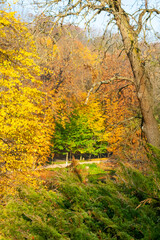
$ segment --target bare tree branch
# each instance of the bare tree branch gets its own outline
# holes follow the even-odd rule
[[[6,144],[7,144],[7,145],[15,143],[14,142],[14,140],[13,139],[9,139],[0,137],[0,140],[4,141],[2,142]]]
[[[103,81],[98,82],[93,84],[90,90],[89,91],[85,101],[85,104],[87,104],[90,96],[94,89],[94,93],[98,91],[102,84],[108,84],[116,80],[123,81],[128,81],[132,84],[134,84],[134,80],[133,79],[125,78],[127,77],[114,76],[113,78]],[[95,88],[96,86],[96,90]]]
[[[149,19],[153,13],[160,14],[160,11],[158,9],[152,8],[154,9],[145,9],[140,13],[139,18],[137,24],[138,22],[138,26],[136,31],[137,35],[141,32],[143,25],[143,21],[142,23],[143,19],[143,18],[146,13],[150,13]]]

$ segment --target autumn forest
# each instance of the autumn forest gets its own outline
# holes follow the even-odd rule
[[[96,240],[100,239],[131,240],[137,239],[160,240],[160,69],[160,47],[159,38],[155,31],[148,27],[149,20],[160,14],[157,5],[151,6],[153,1],[140,1],[142,5],[136,5],[136,13],[131,15],[125,10],[121,1],[100,1],[80,0],[66,1],[53,0],[28,3],[39,9],[40,14],[32,14],[27,20],[13,10],[16,3],[19,7],[25,7],[23,2],[0,1],[0,240],[66,240]],[[119,29],[111,31],[109,19],[104,32],[92,29],[92,20],[105,11]],[[78,25],[76,21],[80,17],[86,19],[85,28]],[[152,32],[152,41],[148,39],[147,31]]]

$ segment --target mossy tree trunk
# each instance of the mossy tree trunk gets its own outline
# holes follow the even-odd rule
[[[140,108],[142,115],[143,126],[142,127],[143,132],[144,132],[148,142],[149,143],[157,147],[160,147],[160,134],[157,121],[156,120],[153,113],[153,95],[152,86],[149,75],[145,67],[145,63],[143,62],[141,50],[139,49],[138,42],[138,32],[130,25],[129,18],[125,11],[121,8],[121,4],[120,1],[112,1],[112,7],[115,20],[121,34],[125,50],[129,59],[133,73],[134,77],[135,84],[137,92],[137,96],[139,101]]]

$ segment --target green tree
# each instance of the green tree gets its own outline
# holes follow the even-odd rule
[[[52,152],[65,154],[67,152],[74,154],[78,153],[82,154],[86,153],[96,155],[108,152],[107,151],[107,136],[105,133],[105,118],[104,118],[100,103],[97,101],[92,99],[92,103],[88,105],[84,105],[76,107],[67,117],[63,119],[60,112],[58,117],[55,122],[55,131],[53,135],[52,142],[53,146],[52,147]]]

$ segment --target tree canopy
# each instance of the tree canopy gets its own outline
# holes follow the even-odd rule
[[[143,127],[142,129],[149,143],[158,147],[160,147],[160,134],[157,121],[154,116],[154,99],[152,86],[150,77],[147,70],[143,56],[142,52],[139,45],[139,36],[141,32],[146,30],[147,23],[149,19],[156,14],[160,14],[160,9],[151,6],[150,1],[143,1],[141,6],[138,7],[136,12],[132,14],[128,14],[123,7],[123,1],[119,0],[106,0],[92,1],[88,0],[84,1],[80,0],[66,1],[53,0],[54,1],[48,1],[41,3],[42,7],[45,5],[47,10],[48,10],[55,20],[55,22],[59,22],[63,23],[66,18],[67,20],[71,16],[75,19],[74,17],[77,17],[81,19],[86,19],[86,24],[88,24],[100,14],[103,12],[108,13],[117,26],[120,32],[122,38],[124,49],[129,59],[133,74],[134,78],[134,83],[136,87],[136,91],[142,116],[142,123]],[[106,20],[106,27],[107,25],[107,18]]]

